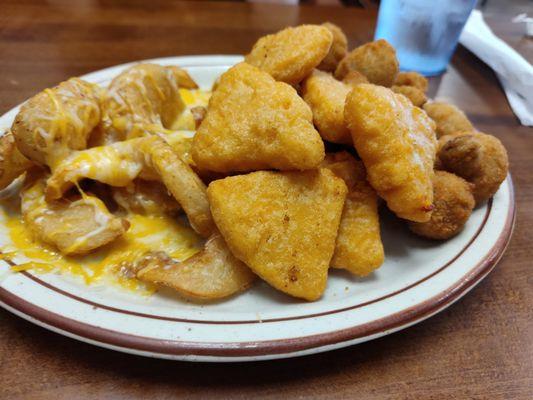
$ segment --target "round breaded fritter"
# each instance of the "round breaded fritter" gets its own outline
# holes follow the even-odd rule
[[[329,51],[325,58],[322,61],[317,68],[324,71],[330,72],[334,72],[338,64],[344,57],[347,53],[347,39],[344,33],[341,28],[334,24],[329,22],[327,22],[321,25],[329,29],[333,36],[333,41]]]

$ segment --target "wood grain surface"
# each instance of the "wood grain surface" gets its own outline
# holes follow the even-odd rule
[[[0,399],[164,399],[177,397],[231,399],[262,398],[453,399],[533,399],[533,240],[533,129],[520,126],[491,70],[465,49],[459,48],[447,73],[431,83],[432,94],[451,100],[465,111],[479,129],[497,135],[508,149],[518,205],[517,223],[509,248],[495,270],[466,297],[445,311],[407,330],[367,343],[327,353],[295,359],[247,364],[197,364],[149,359],[113,352],[69,339],[35,326],[0,309]],[[124,62],[155,57],[197,54],[232,54],[246,52],[259,36],[288,25],[333,21],[344,29],[352,46],[371,39],[376,17],[375,11],[334,7],[290,7],[224,2],[120,1],[97,0],[59,1],[0,0],[0,114],[39,91],[70,77]],[[531,62],[533,58],[533,41],[520,38],[520,32],[510,25],[510,17],[490,15],[489,21],[495,30]]]

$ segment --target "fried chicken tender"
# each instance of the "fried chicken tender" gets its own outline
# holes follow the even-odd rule
[[[401,94],[408,98],[413,104],[418,107],[422,107],[427,101],[427,97],[423,91],[414,86],[400,85],[402,86],[394,85],[390,88],[396,93]]]
[[[435,175],[433,180],[434,200],[434,208],[430,220],[426,222],[409,222],[409,226],[412,231],[418,235],[432,239],[443,240],[451,238],[461,232],[470,216],[475,205],[475,201],[472,192],[472,185],[456,175],[443,171],[435,171]]]
[[[209,208],[205,186],[198,176],[180,158],[164,140],[157,136],[149,136],[116,143],[105,146],[97,147],[74,153],[55,169],[47,182],[46,195],[47,199],[52,200],[59,199],[67,189],[82,179],[89,178],[113,186],[123,187],[129,185],[134,179],[139,178],[150,180],[157,180],[163,183],[185,212],[193,229],[204,237],[209,237],[214,231],[214,225]]]
[[[270,74],[275,79],[293,85],[297,84],[313,71],[328,54],[333,42],[333,35],[328,27],[316,25],[301,25],[296,27],[289,27],[278,32],[260,38],[254,45],[251,51],[245,58],[246,63],[253,65]]]
[[[103,135],[99,144],[106,144],[159,132],[170,129],[178,117],[186,108],[179,92],[180,83],[188,87],[196,85],[184,70],[174,66],[165,66],[146,63],[133,66],[125,70],[111,81],[103,105],[102,127]]]
[[[0,137],[0,191],[8,186],[17,178],[35,164],[24,156],[17,148],[14,137],[11,132],[7,132]]]
[[[332,34],[333,38],[333,42],[327,55],[318,66],[317,69],[329,72],[334,72],[339,62],[343,59],[347,52],[347,39],[344,33],[341,28],[334,24],[329,22],[326,22],[321,25],[329,29]]]
[[[449,140],[445,140],[443,136],[443,143],[439,150],[437,155],[441,168],[457,175],[474,185],[473,194],[477,205],[493,196],[507,176],[509,165],[507,153],[505,148],[501,142],[494,136],[479,132],[466,132],[461,134],[451,135]]]
[[[365,44],[353,50],[342,59],[336,68],[335,75],[337,79],[342,80],[350,71],[355,70],[363,74],[371,83],[388,87],[392,86],[395,80],[399,70],[399,64],[397,59],[395,49],[385,40],[381,39],[376,41]]]
[[[220,233],[215,233],[205,244],[204,249],[186,260],[178,262],[163,252],[152,252],[139,259],[134,268],[138,279],[143,281],[172,288],[185,297],[200,300],[215,300],[225,298],[248,289],[256,279],[256,275],[230,252]]]
[[[161,183],[156,181],[149,181],[140,179],[136,179],[131,183],[124,187],[112,187],[111,192],[113,200],[121,207],[129,213],[158,215],[163,214],[176,214],[181,208],[178,202],[168,193],[168,189]]]
[[[365,276],[381,266],[384,260],[384,249],[381,241],[378,210],[378,198],[376,193],[366,180],[366,173],[363,163],[354,159],[347,151],[327,154],[323,166],[329,169],[339,177],[344,180],[348,188],[348,193],[344,205],[334,251],[330,266],[334,268],[346,269],[357,276]]]
[[[293,88],[282,82],[277,82],[268,74],[246,63],[239,63],[222,75],[217,89],[212,95],[206,115],[194,138],[191,152],[193,161],[200,169],[218,172],[252,171],[262,169],[297,170],[313,169],[319,166],[324,157],[324,146],[320,136],[312,124],[312,113],[308,106],[297,94]]]
[[[74,200],[69,199],[47,202],[44,195],[45,185],[45,178],[40,178],[21,190],[21,211],[25,222],[36,237],[44,242],[57,247],[64,254],[85,254],[114,240],[126,232],[129,227],[129,222],[125,219],[116,217],[108,211],[103,202],[96,197],[82,193],[82,197]]]
[[[346,97],[350,91],[351,87],[335,79],[331,74],[316,70],[303,82],[302,91],[302,96],[311,109],[313,116],[313,121],[318,131],[324,140],[336,143],[351,144],[352,142],[351,135],[344,120],[344,105]]]
[[[443,102],[427,102],[423,107],[429,117],[435,121],[437,137],[439,137],[460,132],[470,132],[475,129],[464,113],[454,105]]]
[[[312,301],[318,299],[326,288],[327,272],[335,246],[335,241],[347,190],[344,182],[327,169],[299,172],[285,172],[259,171],[244,175],[234,176],[212,182],[207,191],[214,219],[229,248],[236,257],[244,262],[259,276],[275,288],[290,295]]]
[[[414,87],[418,89],[424,93],[426,93],[428,88],[428,80],[422,75],[417,72],[410,71],[408,72],[400,72],[398,73],[394,82],[394,85],[399,86],[409,86]]]
[[[364,83],[369,83],[368,79],[361,73],[359,71],[353,70],[354,71],[350,71],[343,77],[342,82],[353,87],[359,84]]]
[[[352,135],[354,145],[367,170],[369,183],[386,202],[389,208],[401,218],[419,222],[428,221],[431,215],[433,191],[432,187],[433,169],[437,142],[435,136],[433,121],[420,109],[414,106],[403,96],[396,94],[389,89],[371,84],[359,84],[351,91],[347,98],[345,108],[345,118]]]
[[[42,91],[23,104],[19,112],[16,116],[11,129],[18,148],[24,156],[39,165],[47,165],[52,168],[72,151],[85,149],[90,135],[100,122],[101,114],[100,105],[102,90],[97,86],[77,78],[71,78],[55,87]]]

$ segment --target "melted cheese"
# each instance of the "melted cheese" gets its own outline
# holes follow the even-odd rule
[[[198,252],[203,242],[192,229],[178,219],[164,215],[140,215],[134,214],[127,217],[132,225],[125,235],[112,243],[84,256],[64,256],[50,246],[35,239],[19,214],[4,212],[5,225],[8,229],[12,244],[2,247],[2,258],[16,259],[21,258],[28,260],[13,267],[13,271],[31,270],[37,273],[66,273],[82,278],[86,284],[109,282],[119,285],[128,289],[148,293],[154,292],[154,288],[148,286],[129,275],[126,266],[134,261],[148,251],[164,251],[172,257],[179,260],[185,259]]]
[[[179,90],[180,95],[186,106],[186,108],[182,114],[177,118],[172,127],[173,130],[187,130],[192,131],[196,129],[194,119],[190,110],[194,107],[200,106],[207,107],[211,95],[211,91],[180,89]]]

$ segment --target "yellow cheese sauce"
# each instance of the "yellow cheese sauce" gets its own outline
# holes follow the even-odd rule
[[[31,270],[37,273],[66,273],[79,277],[87,284],[106,282],[114,283],[131,290],[138,291],[149,294],[155,289],[131,277],[126,268],[127,263],[132,263],[148,251],[164,251],[172,257],[178,260],[183,260],[198,252],[202,245],[202,239],[185,223],[178,218],[165,215],[147,215],[133,214],[126,216],[131,225],[129,229],[124,235],[113,242],[94,251],[88,255],[78,256],[66,256],[61,254],[51,246],[42,242],[31,233],[20,214],[9,212],[3,205],[2,212],[11,243],[2,247],[2,258],[16,258],[23,257],[29,260],[12,267],[13,271]]]
[[[183,260],[198,252],[203,244],[202,238],[197,235],[183,219],[160,213],[151,215],[129,214],[126,217],[130,223],[130,227],[124,235],[113,242],[82,256],[65,256],[52,246],[43,242],[33,234],[21,216],[18,203],[12,200],[0,202],[0,213],[11,242],[0,247],[0,259],[19,260],[27,260],[11,268],[15,271],[31,270],[36,273],[64,273],[78,277],[88,284],[105,282],[119,285],[131,290],[147,294],[152,293],[156,289],[132,277],[125,266],[133,262],[148,251],[163,251],[173,258]],[[179,89],[182,98],[187,107],[174,125],[168,136],[171,143],[182,136],[176,130],[196,130],[190,109],[196,106],[207,106],[211,93],[208,91]],[[45,91],[55,105],[59,117],[54,120],[53,130],[62,131],[65,127],[56,123],[66,120],[64,110],[59,106],[54,93],[49,90]],[[112,148],[105,148],[97,158],[103,169],[112,169]]]

